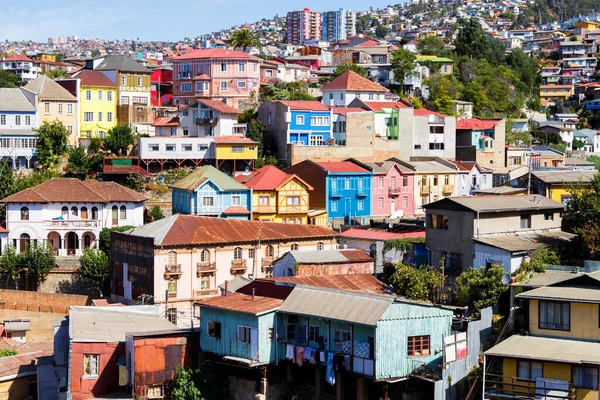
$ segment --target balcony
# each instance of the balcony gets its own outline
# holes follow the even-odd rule
[[[370,192],[369,188],[361,187],[359,188],[357,188],[357,196],[360,197],[364,197],[368,196],[369,192]]]
[[[169,277],[178,277],[182,275],[181,266],[180,264],[168,264],[166,265],[165,266],[165,270],[164,275],[166,280]]]
[[[395,197],[399,196],[402,192],[402,188],[400,187],[389,187],[388,192],[389,196],[391,197]]]
[[[202,274],[215,273],[217,272],[216,263],[214,262],[200,262],[198,263],[197,264],[197,275],[199,278]]]
[[[421,196],[430,194],[430,186],[426,185],[422,185],[420,191]]]
[[[452,185],[443,185],[442,192],[445,195],[451,195],[454,191],[454,186]]]
[[[200,299],[209,296],[213,296],[219,294],[217,289],[197,289],[199,290],[194,290],[194,299]]]
[[[169,299],[173,298],[177,298],[177,292],[168,292],[168,297]]]
[[[263,258],[261,262],[261,270],[264,274],[267,271],[269,271],[273,269],[272,262],[274,261],[273,257],[268,257],[270,258]]]
[[[336,187],[337,188],[330,188],[329,192],[331,197],[341,197],[341,194],[342,190]]]
[[[235,275],[236,274],[242,274],[247,270],[247,266],[246,259],[241,259],[237,260],[232,260],[231,265],[231,274]]]
[[[216,117],[196,117],[194,120],[195,124],[199,126],[209,126],[214,127],[216,126],[218,122],[218,118]]]
[[[62,220],[54,219],[56,220],[43,221],[44,227],[54,229],[66,229],[89,228],[97,228],[101,226],[101,220]]]
[[[576,400],[576,389],[568,382],[568,388],[557,389],[557,380],[547,380],[543,379],[533,380],[524,379],[513,377],[506,377],[490,374],[486,374],[485,379],[485,399],[542,399],[565,400]]]

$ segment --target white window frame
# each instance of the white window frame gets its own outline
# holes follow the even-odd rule
[[[228,89],[228,83],[225,81],[221,81],[220,84],[220,90],[223,91],[227,91]]]
[[[190,82],[182,82],[180,88],[181,92],[191,92],[192,90],[192,83]]]
[[[127,76],[121,76],[121,84],[122,86],[126,86],[127,84]]]
[[[240,89],[245,89],[246,87],[246,82],[244,81],[238,81],[237,83],[237,87]]]
[[[86,90],[86,101],[91,101],[92,99],[92,91],[90,90]]]
[[[137,86],[143,86],[143,78],[141,77],[137,77]]]
[[[106,98],[108,102],[112,102],[113,100],[113,95],[112,91],[108,90],[106,94],[107,94]]]
[[[88,359],[88,368],[91,370],[88,374],[84,367],[83,376],[85,378],[97,378],[99,375],[99,368],[100,354],[89,354],[89,353],[83,355],[83,362],[85,363],[86,356]],[[92,361],[94,362],[93,367],[92,366]]]
[[[241,195],[232,195],[231,198],[231,205],[234,206],[241,206]],[[236,203],[237,200],[237,205]]]
[[[303,115],[296,115],[296,125],[305,125],[305,116]]]
[[[202,206],[205,207],[214,207],[215,201],[215,197],[213,196],[203,196],[202,199]],[[204,201],[208,200],[208,199],[212,200],[209,202],[212,204],[206,204],[206,202]]]

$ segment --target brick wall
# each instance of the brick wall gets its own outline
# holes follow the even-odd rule
[[[68,310],[70,306],[83,306],[92,304],[90,296],[80,295],[60,294],[52,293],[44,293],[28,291],[0,289],[0,308],[3,309],[63,313],[68,314]]]

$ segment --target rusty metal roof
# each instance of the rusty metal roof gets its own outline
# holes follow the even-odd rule
[[[248,313],[256,315],[262,314],[269,311],[274,310],[281,306],[283,300],[274,298],[259,296],[254,296],[237,293],[232,293],[226,296],[216,296],[198,302],[202,306],[225,309],[244,313]]]
[[[274,223],[260,221],[240,220],[177,214],[169,217],[134,229],[127,234],[136,236],[153,238],[155,246],[184,246],[209,244],[238,243],[261,241],[278,241],[287,242],[304,239],[335,238],[337,233],[327,228],[311,225]]]
[[[263,278],[264,281],[283,282],[292,284],[335,289],[355,291],[374,294],[386,294],[386,289],[384,284],[369,274],[350,274],[346,275],[328,275],[306,276],[295,276],[268,278]]]

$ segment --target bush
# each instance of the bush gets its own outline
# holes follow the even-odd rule
[[[502,277],[504,274],[504,268],[498,265],[494,265],[488,269],[482,268],[476,269],[471,267],[462,273],[457,277],[454,292],[454,302],[459,306],[468,306],[470,312],[475,318],[479,317],[481,309],[495,305],[498,301],[500,296],[509,286],[502,283]]]
[[[5,357],[13,356],[18,355],[18,352],[16,350],[12,349],[0,349],[0,358]]]
[[[107,228],[103,228],[99,236],[99,249],[105,253],[105,254],[110,255],[111,245],[111,231],[120,232],[124,232],[134,228],[133,226],[119,226],[121,227]]]
[[[389,280],[390,285],[392,285],[396,293],[413,300],[424,301],[428,301],[433,303],[438,302],[439,292],[443,289],[444,281],[442,275],[430,267],[425,267],[415,268],[401,264],[398,264],[394,273]]]
[[[152,207],[152,208],[148,213],[149,218],[150,216],[151,221],[156,221],[164,218],[165,217],[161,208],[157,205],[156,205]]]

